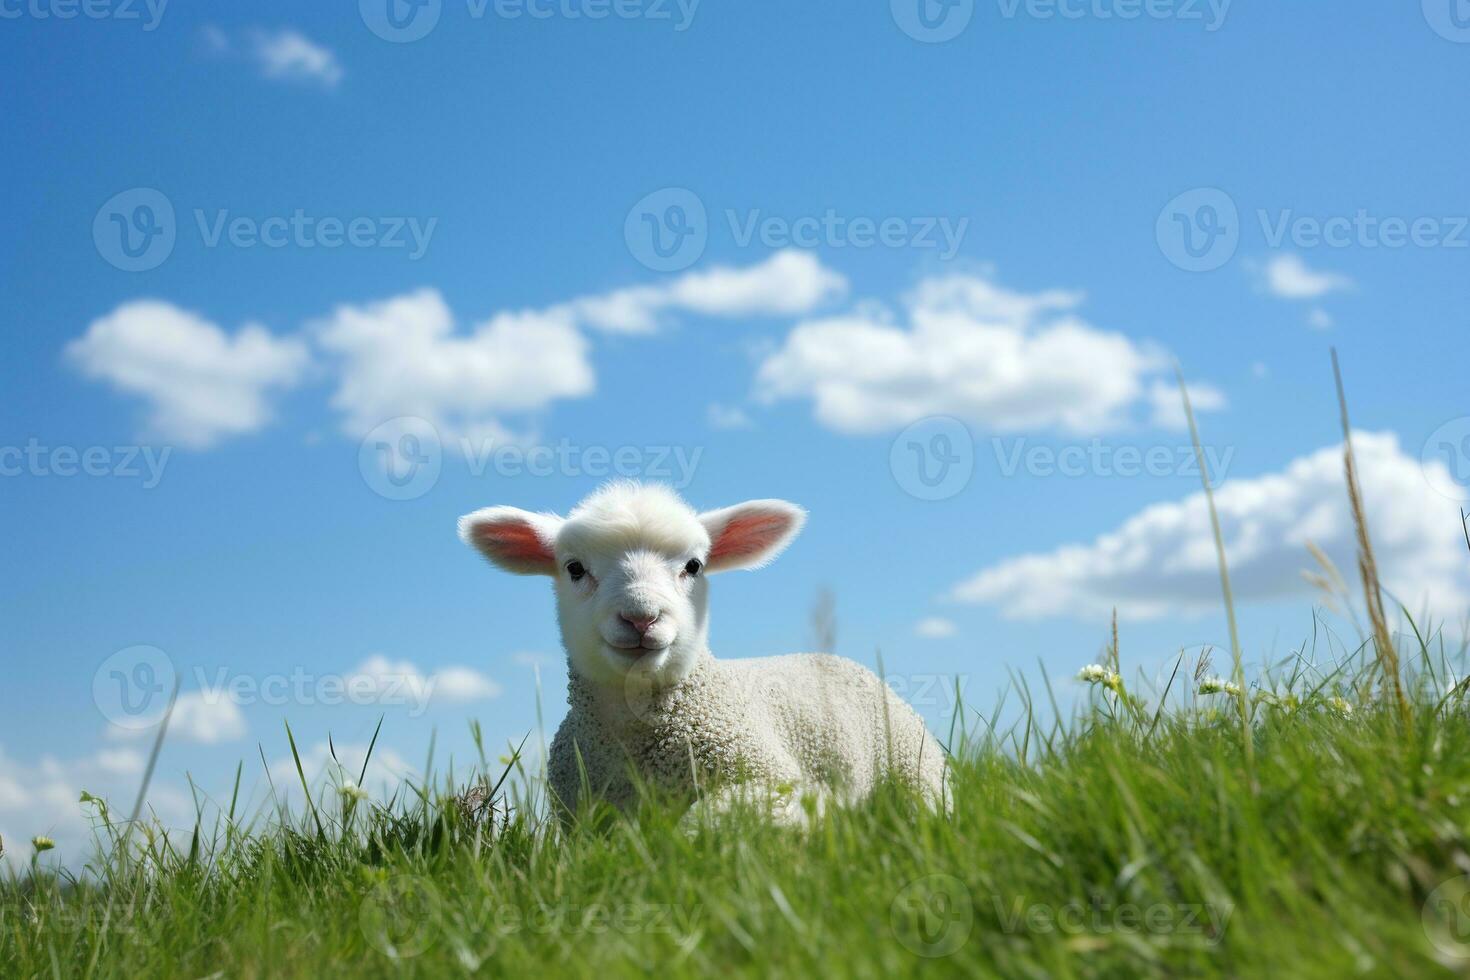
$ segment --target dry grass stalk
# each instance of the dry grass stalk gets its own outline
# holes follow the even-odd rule
[[[1412,720],[1412,712],[1402,688],[1398,655],[1392,640],[1383,606],[1381,585],[1372,548],[1358,476],[1346,399],[1336,348],[1331,352],[1344,438],[1345,474],[1359,549],[1359,568],[1363,584],[1368,615],[1372,626],[1378,662],[1391,688],[1402,719],[1406,725]]]

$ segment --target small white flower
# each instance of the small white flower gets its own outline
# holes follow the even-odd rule
[[[55,842],[52,838],[44,836],[37,836],[32,838],[31,842],[36,852],[40,853],[51,850],[56,846]]]
[[[1331,707],[1339,713],[1345,716],[1351,716],[1353,713],[1353,706],[1347,701],[1340,697],[1332,697],[1328,702]]]
[[[1084,681],[1091,683],[1106,683],[1110,673],[1103,665],[1093,664],[1085,667],[1078,673],[1078,679]]]
[[[1204,679],[1199,685],[1198,693],[1203,695],[1218,694],[1223,693],[1235,697],[1241,696],[1241,688],[1236,684],[1218,677]]]
[[[345,799],[356,800],[362,800],[367,799],[369,794],[364,790],[359,787],[351,780],[346,780],[338,790],[339,794]]]

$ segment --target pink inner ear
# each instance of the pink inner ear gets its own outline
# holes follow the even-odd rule
[[[711,564],[728,559],[742,559],[761,554],[780,540],[790,527],[789,515],[768,512],[735,516],[727,523],[713,543],[709,559]]]
[[[553,552],[531,525],[521,521],[506,521],[482,524],[475,527],[472,532],[475,542],[484,550],[501,560],[529,564],[553,561]]]

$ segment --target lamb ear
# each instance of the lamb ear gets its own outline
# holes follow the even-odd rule
[[[551,514],[537,514],[506,506],[496,506],[477,511],[460,518],[458,526],[460,539],[475,548],[496,565],[515,574],[556,575],[555,540],[563,519]]]
[[[783,551],[801,529],[806,519],[806,511],[784,500],[768,499],[750,501],[733,506],[701,514],[700,519],[711,537],[711,550],[706,563],[706,571],[711,573],[736,569],[753,569],[767,564]]]

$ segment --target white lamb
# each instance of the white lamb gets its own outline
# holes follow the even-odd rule
[[[562,638],[569,657],[569,713],[552,741],[548,770],[550,787],[565,816],[576,810],[584,778],[593,793],[624,810],[637,798],[630,770],[653,785],[691,799],[701,794],[718,811],[742,796],[769,802],[777,820],[800,821],[802,797],[849,802],[865,798],[886,774],[921,794],[930,806],[948,808],[943,752],[917,713],[867,668],[830,654],[802,654],[743,660],[716,660],[708,649],[708,574],[764,566],[787,546],[806,520],[802,509],[781,500],[757,500],[698,515],[667,487],[619,481],[600,489],[564,518],[506,507],[485,508],[460,519],[460,536],[496,565],[514,573],[553,576]]]

